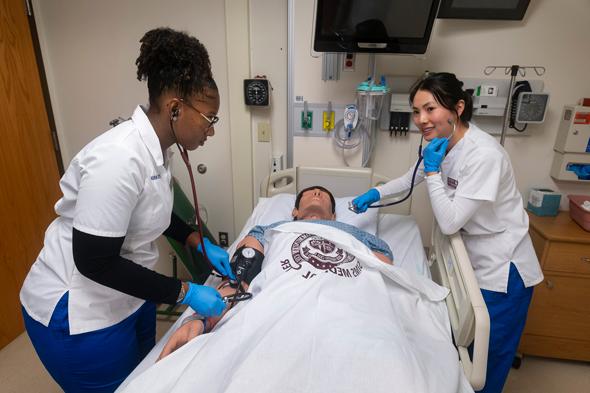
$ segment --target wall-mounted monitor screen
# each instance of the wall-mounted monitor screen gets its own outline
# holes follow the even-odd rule
[[[382,53],[425,54],[440,0],[317,0],[314,39],[314,50],[318,52],[359,52]]]
[[[439,18],[462,19],[485,19],[508,20],[522,20],[528,7],[530,0],[442,0],[441,3],[438,16]]]

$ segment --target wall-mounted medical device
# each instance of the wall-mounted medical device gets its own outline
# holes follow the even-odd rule
[[[440,0],[374,0],[370,1],[360,0],[317,0],[314,28],[314,50],[318,52],[352,52],[420,54],[425,53],[439,5]]]
[[[269,82],[266,78],[262,77],[258,77],[253,79],[244,79],[244,95],[245,105],[252,106],[268,106],[269,104],[270,91],[269,86]]]
[[[400,133],[406,135],[410,129],[410,125],[412,109],[409,103],[409,94],[401,94],[391,94],[391,99],[389,111],[389,121],[388,128],[391,135]]]
[[[506,95],[502,96],[473,96],[473,104],[474,110],[473,114],[477,116],[503,116],[505,110],[506,104]]]
[[[563,110],[554,148],[554,158],[551,170],[551,177],[558,180],[586,182],[590,181],[590,107],[580,106],[565,106]]]
[[[520,123],[540,123],[544,122],[549,100],[549,93],[543,93],[523,92],[518,95],[516,106],[515,122]]]

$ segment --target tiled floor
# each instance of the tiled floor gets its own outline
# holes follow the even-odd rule
[[[58,393],[63,392],[59,386],[54,381],[47,372],[38,358],[26,333],[24,333],[19,336],[11,343],[0,351],[0,392],[5,393]],[[157,321],[157,331],[156,335],[158,339],[167,331],[174,321],[163,319]]]
[[[511,370],[504,393],[590,393],[590,363],[564,361],[532,357],[525,357],[519,370]],[[4,393],[57,393],[62,391],[47,373],[38,359],[27,335],[22,334],[10,344],[0,351],[0,390]],[[171,326],[172,322],[165,320],[159,320],[157,324],[158,338]]]

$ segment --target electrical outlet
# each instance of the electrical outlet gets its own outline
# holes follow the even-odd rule
[[[266,122],[259,122],[257,131],[258,135],[258,142],[270,142],[271,136],[271,130],[270,123]]]
[[[353,53],[346,53],[343,60],[343,68],[342,66],[343,71],[351,71],[351,72],[355,70],[355,54]]]
[[[281,154],[277,155],[274,155],[272,158],[271,169],[271,173],[278,172],[278,171],[283,170],[283,155]]]
[[[228,247],[229,245],[228,233],[226,232],[219,232],[219,245],[222,247]]]

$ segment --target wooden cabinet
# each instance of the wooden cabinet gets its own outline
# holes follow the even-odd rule
[[[535,287],[533,297],[519,351],[520,353],[548,357],[590,361],[590,232],[586,232],[571,219],[568,212],[561,212],[555,217],[540,217],[530,214],[530,232],[534,247],[541,264],[545,278],[543,282]]]

